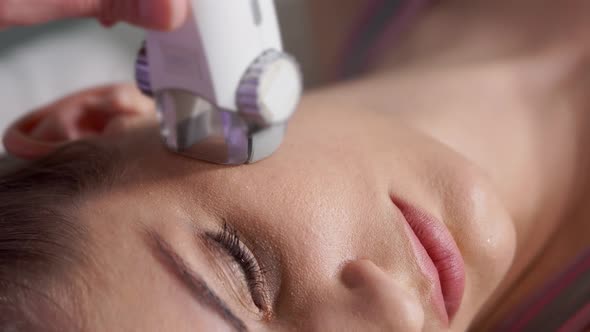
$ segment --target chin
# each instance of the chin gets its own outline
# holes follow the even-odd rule
[[[466,328],[470,325],[463,317],[474,317],[490,299],[508,273],[513,261],[516,249],[516,232],[513,220],[491,184],[488,178],[473,170],[462,173],[462,182],[458,193],[454,197],[457,206],[456,211],[450,213],[453,217],[453,234],[463,256],[467,273],[466,297],[457,317],[456,323]]]

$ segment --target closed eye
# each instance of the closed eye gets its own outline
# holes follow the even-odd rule
[[[246,247],[240,239],[239,235],[236,230],[226,223],[222,231],[212,234],[207,235],[217,244],[239,265],[242,272],[241,278],[246,282],[254,304],[266,315],[270,314],[271,307],[268,295],[266,291],[264,273],[254,254]]]

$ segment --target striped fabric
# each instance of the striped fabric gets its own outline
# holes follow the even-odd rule
[[[590,331],[590,248],[566,270],[561,273],[527,301],[514,315],[496,329],[499,332],[583,332]]]

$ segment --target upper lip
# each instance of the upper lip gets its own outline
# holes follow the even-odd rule
[[[403,201],[392,198],[394,204],[398,207],[418,240],[424,248],[435,266],[438,273],[438,280],[433,281],[440,283],[440,287],[436,288],[441,290],[444,301],[444,309],[440,309],[446,312],[446,316],[447,322],[453,319],[459,308],[462,301],[465,284],[465,271],[463,258],[451,234],[445,225],[427,213]]]

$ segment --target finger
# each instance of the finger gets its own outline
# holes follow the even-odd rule
[[[48,22],[56,19],[78,17],[94,17],[108,25],[121,21],[128,22],[145,28],[163,30],[169,30],[177,27],[183,23],[187,15],[188,9],[188,0],[42,0],[0,0],[0,26],[21,25],[28,25]]]
[[[187,0],[88,0],[83,1],[88,2],[95,3],[92,14],[104,23],[108,24],[112,24],[119,21],[123,21],[146,28],[162,30],[169,30],[178,27],[185,21],[189,8]]]

